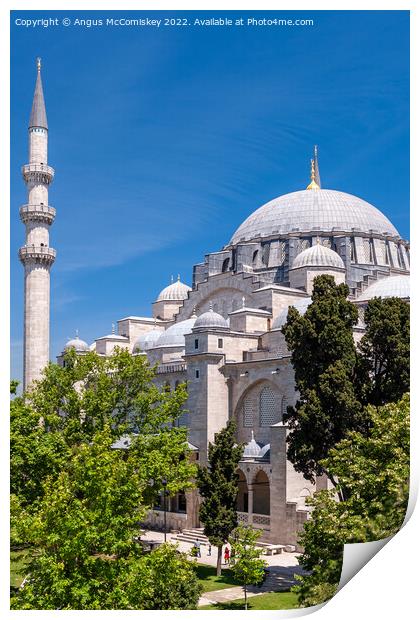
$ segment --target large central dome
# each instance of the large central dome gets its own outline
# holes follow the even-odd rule
[[[365,201],[353,195],[340,191],[324,189],[307,189],[286,194],[272,200],[259,208],[246,219],[236,231],[229,243],[234,245],[242,241],[248,241],[262,237],[274,235],[284,235],[293,231],[300,232],[353,232],[353,228],[368,234],[372,230],[381,234],[400,237],[398,232],[389,220],[377,208]]]

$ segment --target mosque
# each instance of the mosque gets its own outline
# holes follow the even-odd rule
[[[187,426],[190,447],[197,462],[206,464],[208,444],[230,419],[236,420],[238,440],[246,445],[239,466],[238,521],[262,530],[262,541],[296,546],[298,532],[309,515],[304,498],[327,486],[324,476],[311,485],[286,458],[287,425],[282,420],[287,407],[296,401],[294,377],[288,350],[281,329],[287,318],[288,308],[293,305],[302,315],[310,304],[314,278],[321,274],[331,274],[337,283],[346,282],[350,290],[349,298],[359,309],[359,321],[353,332],[356,342],[364,333],[363,310],[370,298],[396,296],[409,300],[409,246],[385,215],[371,204],[351,194],[322,187],[316,146],[308,187],[275,198],[252,212],[220,250],[205,254],[203,261],[193,266],[191,287],[178,279],[163,289],[152,303],[150,317],[128,316],[120,319],[110,335],[99,336],[90,346],[77,336],[65,345],[64,350],[73,347],[80,356],[92,349],[102,356],[110,355],[115,347],[123,347],[157,365],[156,384],[174,390],[179,383],[188,382],[186,410],[177,423]],[[48,231],[55,217],[55,209],[48,204],[48,189],[55,172],[47,163],[48,128],[41,79],[41,66],[39,60],[33,106],[29,126],[29,164],[23,165],[23,176],[28,188],[28,204],[21,207],[20,214],[26,229],[26,244],[18,251],[25,270],[24,383],[27,389],[49,360],[49,276],[56,252],[49,245]],[[181,531],[199,527],[197,490],[170,497],[167,515],[168,527]],[[159,505],[149,514],[149,523],[156,528],[163,525],[163,506]],[[57,361],[63,363],[63,353]]]

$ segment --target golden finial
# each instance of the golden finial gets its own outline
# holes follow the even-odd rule
[[[315,163],[314,159],[311,159],[311,181],[307,188],[305,189],[310,190],[320,189],[319,185],[316,183],[315,178]]]
[[[39,57],[37,57],[36,61],[37,65],[37,69],[39,73],[41,70],[41,58]]]

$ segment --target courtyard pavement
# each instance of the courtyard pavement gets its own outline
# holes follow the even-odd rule
[[[268,592],[287,590],[296,583],[294,576],[296,574],[304,575],[304,571],[299,567],[298,562],[299,554],[285,552],[271,556],[262,556],[267,563],[268,576],[261,587],[249,586],[248,591],[249,596],[254,596]],[[208,592],[201,596],[199,602],[199,606],[208,605],[214,603],[228,602],[236,599],[243,598],[243,590],[241,586],[237,586]],[[217,557],[217,548],[212,545],[211,555],[208,555],[208,546],[201,546],[201,557],[197,558],[199,563],[206,564],[216,567]],[[161,532],[149,530],[142,534],[141,539],[149,541],[163,542],[165,535]],[[175,540],[176,534],[167,533],[167,541],[177,543],[179,550],[188,553],[191,551],[193,545],[187,542]]]

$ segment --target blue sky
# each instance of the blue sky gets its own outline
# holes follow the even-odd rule
[[[127,315],[150,315],[150,304],[174,274],[180,273],[182,280],[191,283],[192,265],[226,244],[239,224],[255,209],[276,196],[306,187],[312,146],[318,143],[323,186],[353,193],[374,204],[390,218],[403,237],[409,237],[409,12],[347,11],[258,12],[226,12],[224,16],[313,18],[314,27],[230,28],[79,28],[75,27],[25,28],[13,24],[16,18],[62,17],[83,18],[174,16],[174,12],[32,12],[20,11],[12,13],[11,86],[11,299],[12,377],[22,378],[23,269],[17,258],[17,248],[24,243],[24,228],[18,217],[19,206],[27,201],[19,167],[27,161],[27,127],[36,75],[35,58],[41,55],[49,128],[49,162],[57,171],[50,193],[50,204],[58,209],[50,239],[58,254],[51,278],[51,356],[53,360],[76,330],[88,342],[111,331],[111,323]],[[187,18],[220,16],[221,11],[177,12]]]

